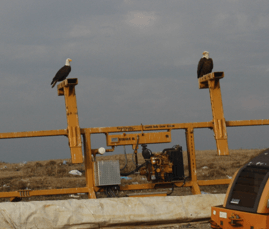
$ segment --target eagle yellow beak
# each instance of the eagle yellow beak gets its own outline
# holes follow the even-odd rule
[[[69,62],[73,61],[71,60],[73,59],[69,59]]]

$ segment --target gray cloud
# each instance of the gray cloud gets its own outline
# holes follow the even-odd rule
[[[221,80],[224,109],[226,120],[266,119],[269,109],[267,88],[269,67],[268,63],[269,9],[267,1],[206,1],[193,3],[189,2],[149,0],[137,1],[128,0],[122,1],[63,1],[46,1],[39,2],[28,0],[23,2],[17,1],[2,1],[0,11],[0,38],[1,106],[1,132],[59,129],[66,128],[65,110],[63,97],[58,97],[56,90],[50,88],[50,81],[68,56],[73,59],[71,77],[76,77],[80,80],[76,89],[80,123],[81,127],[108,126],[210,121],[212,117],[208,90],[199,90],[196,77],[197,64],[204,50],[208,50],[214,61],[214,71],[225,71],[225,78]],[[25,160],[39,160],[70,157],[67,141],[65,137],[49,138],[1,140],[1,160],[13,162]],[[268,127],[228,128],[230,148],[259,148],[267,147],[266,133]],[[196,149],[212,149],[216,148],[212,130],[195,130]],[[178,143],[185,147],[184,131],[173,131],[172,144]],[[98,135],[93,137],[93,147],[103,146],[106,142],[103,136]],[[155,150],[161,150],[165,145],[151,146]]]

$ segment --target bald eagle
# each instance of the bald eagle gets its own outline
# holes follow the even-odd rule
[[[213,62],[212,58],[209,58],[209,52],[205,51],[203,52],[203,56],[200,60],[198,64],[197,73],[197,78],[203,77],[202,76],[212,72],[213,66]]]
[[[65,80],[71,71],[71,69],[70,62],[73,61],[69,58],[67,58],[66,61],[65,66],[64,66],[60,69],[59,70],[56,74],[51,83],[52,87],[53,88],[57,82]]]

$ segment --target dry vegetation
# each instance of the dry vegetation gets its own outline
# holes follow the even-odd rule
[[[63,160],[38,161],[38,162],[19,163],[15,164],[0,162],[0,192],[15,191],[21,189],[28,189],[32,190],[45,189],[54,189],[80,187],[86,187],[84,168],[84,164],[71,164],[70,159],[65,159],[66,164],[63,164]],[[200,151],[196,151],[197,174],[199,180],[218,179],[226,179],[233,176],[234,172],[252,157],[258,154],[262,150],[230,150],[230,156],[217,156],[216,150]],[[129,176],[131,180],[122,179],[122,185],[129,184],[148,183],[145,177],[138,174],[134,174]],[[216,186],[207,186],[201,187],[201,191],[208,193],[225,193],[228,185],[218,185]],[[70,198],[70,195],[60,195],[58,196],[47,196],[24,198],[23,201],[64,199]],[[97,157],[97,160],[119,160],[122,168],[125,163],[124,155],[112,155],[110,156],[101,156]],[[191,193],[190,188],[186,187],[176,188],[172,194],[173,195],[190,195]],[[132,161],[132,155],[128,153],[128,165],[123,172],[132,171],[135,167]],[[188,176],[188,164],[186,151],[184,153],[184,161],[185,175]],[[69,171],[75,169],[82,171],[83,175],[79,176],[70,175]],[[153,192],[156,190],[145,190],[139,191],[120,192],[119,195],[122,196],[134,192]],[[144,160],[141,154],[138,154],[139,163],[143,163]],[[97,193],[98,198],[106,197],[103,192]],[[157,191],[169,192],[171,190],[166,188]],[[87,198],[87,195],[80,195],[79,198]],[[10,200],[7,198],[5,199],[0,199],[1,202]]]

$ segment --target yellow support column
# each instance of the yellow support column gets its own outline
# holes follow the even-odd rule
[[[199,186],[197,182],[197,172],[195,152],[194,137],[194,132],[193,128],[187,128],[186,130],[185,128],[186,141],[188,158],[189,176],[191,179],[192,186],[191,184],[193,194],[201,194],[201,192]]]
[[[79,84],[78,83],[78,81],[75,77],[74,79],[70,78],[65,80],[58,85],[58,95],[60,96],[64,95],[65,99],[66,110],[67,120],[67,126],[69,143],[71,154],[72,163],[82,163],[83,161],[82,150],[82,146],[81,135],[78,117],[77,106],[75,90],[75,85]]]
[[[94,183],[94,178],[95,180],[94,173],[94,164],[93,157],[92,157],[90,132],[87,130],[83,136],[84,147],[85,155],[85,172],[86,182],[86,186],[88,189],[88,198],[95,199],[96,199],[96,195],[94,189],[95,184]]]
[[[227,138],[226,121],[225,121],[223,108],[222,99],[219,80],[224,77],[224,72],[212,72],[198,79],[199,87],[199,89],[209,88],[212,112],[213,120],[213,128],[217,147],[218,155],[229,155],[229,151]]]

